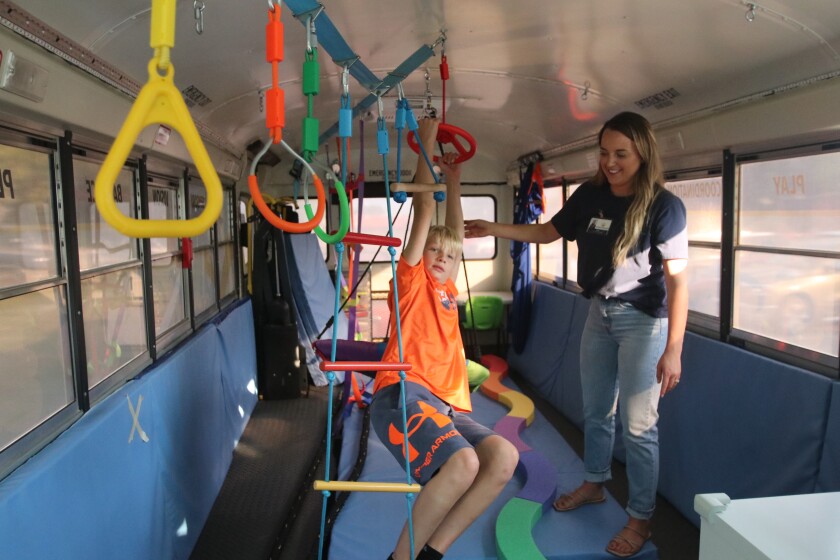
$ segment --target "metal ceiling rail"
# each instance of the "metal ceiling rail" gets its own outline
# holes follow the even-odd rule
[[[95,77],[134,100],[143,85],[132,78],[85,47],[56,30],[15,4],[7,0],[0,0],[0,24],[28,40],[36,44],[81,70]],[[202,122],[194,120],[194,124],[202,137],[219,148],[238,158],[243,158],[242,150],[233,145],[225,138]]]

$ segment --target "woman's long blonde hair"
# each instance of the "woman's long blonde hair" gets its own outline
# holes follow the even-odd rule
[[[599,146],[605,130],[612,130],[624,135],[634,143],[641,160],[641,165],[632,182],[634,198],[627,212],[623,231],[618,238],[612,250],[612,262],[614,268],[618,268],[626,259],[630,250],[637,244],[652,202],[663,187],[664,180],[662,166],[656,141],[651,125],[643,116],[632,112],[622,112],[613,117],[604,124],[598,135]],[[599,185],[607,185],[608,181],[601,166],[591,181]]]

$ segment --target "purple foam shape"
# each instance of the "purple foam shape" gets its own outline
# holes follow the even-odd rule
[[[343,340],[336,340],[336,361],[367,362],[374,362],[381,361],[384,349],[384,345],[372,342]],[[320,339],[313,343],[315,350],[326,360],[330,360],[332,349],[332,343],[331,339]]]
[[[533,450],[520,452],[519,469],[524,468],[526,481],[524,486],[517,495],[517,497],[539,503],[545,508],[554,501],[556,494],[556,469],[542,454]]]
[[[504,437],[513,444],[520,453],[531,450],[531,448],[520,439],[519,435],[526,426],[526,420],[523,418],[505,416],[496,423],[493,429],[496,433]]]

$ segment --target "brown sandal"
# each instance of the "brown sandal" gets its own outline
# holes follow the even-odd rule
[[[554,501],[553,506],[554,509],[559,512],[564,512],[576,509],[584,505],[601,503],[605,502],[606,498],[602,491],[601,495],[593,497],[583,495],[580,488],[579,488],[569,493],[561,495]],[[560,506],[559,502],[567,497],[570,501],[568,505],[564,507]]]
[[[644,545],[651,537],[651,532],[648,530],[646,535],[627,525],[612,538],[606,549],[607,552],[617,557],[626,558],[633,556],[639,552]],[[614,543],[624,543],[630,547],[629,552],[620,552],[615,550],[610,546]],[[633,541],[622,535],[625,530],[627,530],[637,535],[641,538],[641,541]]]

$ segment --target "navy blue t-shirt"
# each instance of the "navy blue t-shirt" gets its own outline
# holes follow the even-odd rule
[[[685,206],[679,198],[665,189],[660,189],[651,206],[637,245],[630,253],[624,263],[615,271],[612,267],[612,248],[624,227],[625,215],[633,200],[633,196],[621,197],[613,195],[609,186],[586,182],[575,191],[558,213],[553,216],[551,222],[561,236],[578,244],[578,282],[587,298],[597,294],[626,301],[647,314],[656,317],[667,317],[667,303],[664,278],[663,260],[688,258],[688,249]]]

